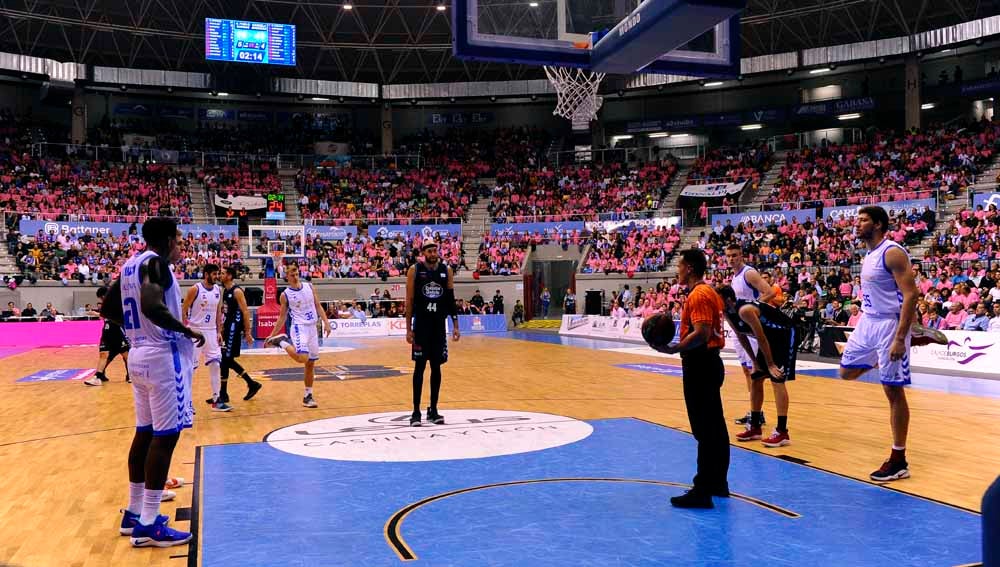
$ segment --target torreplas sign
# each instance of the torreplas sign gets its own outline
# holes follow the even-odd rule
[[[928,209],[936,209],[936,199],[921,199],[917,200],[899,201],[879,203],[876,205],[885,209],[891,218],[902,212],[908,212],[915,208],[918,213],[922,213]],[[852,206],[833,207],[823,209],[823,217],[828,220],[838,221],[847,219],[848,220],[856,218],[859,209],[866,205],[850,205]]]
[[[406,237],[408,235],[414,235],[419,234],[424,238],[432,238],[436,236],[447,236],[460,237],[462,230],[462,224],[442,224],[440,225],[373,225],[369,226],[369,236],[373,237],[388,238],[394,238],[398,236]]]
[[[782,221],[790,223],[794,220],[800,223],[815,221],[815,211],[811,209],[806,210],[776,211],[761,211],[731,214],[720,214],[712,215],[710,223],[714,226],[716,222],[721,222],[724,226],[727,221],[731,221],[732,225],[736,226],[741,223],[752,223],[756,226],[780,225]]]
[[[562,446],[585,439],[593,433],[593,427],[588,423],[568,417],[541,413],[480,409],[460,409],[446,412],[444,425],[428,425],[419,429],[409,427],[409,413],[395,412],[338,417],[298,424],[279,429],[267,435],[263,440],[276,450],[309,458],[346,461],[389,462],[419,462],[482,458],[531,452]]]

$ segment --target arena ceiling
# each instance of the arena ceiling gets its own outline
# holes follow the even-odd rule
[[[342,0],[0,0],[0,51],[103,66],[213,72],[225,70],[307,78],[393,84],[526,79],[543,77],[538,68],[459,61],[451,56],[450,0],[445,10],[439,10],[440,0],[356,0],[352,10],[344,10]],[[1000,0],[751,0],[742,20],[744,57],[907,35],[1000,13]],[[294,68],[204,62],[204,18],[226,18],[296,24],[298,37],[298,66]],[[528,21],[519,25],[547,25]]]

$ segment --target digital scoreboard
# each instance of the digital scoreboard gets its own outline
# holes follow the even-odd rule
[[[285,195],[282,193],[266,193],[267,207],[265,219],[269,220],[285,220],[286,215],[285,210]]]
[[[287,24],[279,24],[221,19],[205,18],[205,51],[207,60],[296,66],[296,26]]]

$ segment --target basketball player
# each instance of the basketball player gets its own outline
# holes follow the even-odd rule
[[[861,274],[862,314],[857,326],[845,345],[840,367],[840,378],[853,381],[872,368],[877,367],[882,385],[889,402],[893,442],[890,458],[877,470],[870,474],[871,479],[877,481],[890,481],[910,477],[905,452],[909,421],[909,408],[903,387],[910,383],[909,355],[911,338],[911,328],[915,319],[917,292],[909,256],[904,247],[886,238],[890,220],[885,209],[877,206],[867,206],[859,209],[856,225],[857,236],[867,245],[868,251],[863,260]]]
[[[286,278],[288,286],[280,296],[280,314],[271,335],[266,339],[265,344],[271,346],[278,346],[286,351],[293,360],[304,365],[304,378],[305,392],[302,405],[309,408],[318,407],[313,395],[315,361],[319,359],[319,345],[316,325],[319,318],[322,319],[324,336],[328,336],[332,330],[325,311],[321,306],[318,298],[310,283],[300,282],[297,264],[288,264]],[[289,316],[291,317],[291,338],[282,331]]]
[[[745,263],[741,246],[736,244],[731,244],[726,248],[725,255],[733,273],[731,285],[738,301],[767,303],[771,301],[774,296],[774,290],[764,279],[758,271]],[[754,381],[751,375],[751,371],[754,366],[755,355],[757,348],[756,337],[747,337],[750,350],[746,349],[741,341],[737,342],[734,346],[744,374],[751,402],[751,411],[741,418],[735,420],[736,424],[759,428],[765,423],[763,411],[758,416],[760,423],[752,424],[754,401]],[[762,402],[757,406],[759,411],[762,406]],[[763,392],[761,383],[761,397]]]
[[[794,321],[778,309],[767,303],[739,301],[732,287],[723,285],[718,291],[726,307],[724,314],[745,351],[751,351],[750,339],[755,338],[757,346],[752,375],[753,383],[751,393],[751,423],[762,423],[763,389],[763,378],[771,378],[778,418],[777,429],[767,438],[761,441],[764,446],[773,448],[789,445],[790,441],[787,425],[789,399],[785,382],[795,379],[795,368],[797,345]],[[748,424],[746,431],[736,435],[737,441],[762,440],[761,427]]]
[[[446,318],[451,317],[454,341],[458,341],[460,337],[457,310],[454,294],[454,276],[451,268],[440,262],[437,244],[432,241],[424,244],[421,250],[425,260],[416,262],[407,272],[406,319],[407,332],[406,339],[412,346],[412,359],[416,362],[413,377],[413,412],[410,419],[410,425],[418,428],[421,424],[421,400],[424,370],[427,364],[431,365],[430,388],[430,405],[427,410],[427,421],[434,424],[444,424],[444,418],[438,413],[437,408],[441,384],[441,365],[447,362],[448,356],[446,329]]]
[[[227,388],[230,369],[234,369],[245,380],[248,390],[243,399],[247,401],[254,397],[262,387],[261,383],[253,380],[247,372],[236,360],[240,355],[240,350],[245,336],[249,341],[253,337],[251,325],[251,318],[243,290],[235,282],[238,272],[234,267],[230,266],[223,270],[221,280],[224,288],[223,295],[223,333],[220,400],[228,404],[229,400]]]
[[[99,347],[99,362],[96,374],[83,382],[86,386],[99,386],[108,381],[105,372],[108,365],[120,354],[126,367],[126,383],[132,382],[128,371],[128,353],[130,346],[121,327],[112,321],[105,320],[102,331]],[[101,311],[106,296],[109,288],[102,287],[97,290],[96,294],[99,300],[98,311]]]
[[[217,283],[219,275],[219,266],[207,263],[203,268],[203,279],[188,290],[182,306],[182,311],[186,317],[186,323],[204,335],[206,339],[204,348],[195,348],[194,359],[196,365],[201,363],[208,367],[212,392],[212,397],[208,402],[214,411],[229,412],[233,408],[225,401],[220,399],[221,329],[221,291]]]
[[[180,237],[175,220],[159,217],[149,219],[143,224],[142,234],[148,249],[132,256],[123,266],[121,278],[112,286],[102,306],[102,317],[122,325],[132,347],[129,362],[136,413],[136,430],[128,457],[130,498],[121,523],[120,534],[131,535],[131,545],[138,547],[168,547],[188,543],[192,534],[168,528],[169,518],[158,514],[173,452],[182,429],[192,426],[193,419],[190,400],[190,377],[193,371],[193,340],[200,348],[206,341],[201,333],[183,325],[181,290],[168,264],[180,257],[176,242]]]

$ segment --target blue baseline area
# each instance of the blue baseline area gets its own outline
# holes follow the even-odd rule
[[[395,566],[405,564],[434,565],[589,566],[740,565],[799,566],[811,560],[821,565],[884,566],[963,565],[980,560],[980,517],[973,513],[734,447],[729,481],[732,491],[798,514],[793,518],[737,498],[715,499],[715,510],[683,510],[671,508],[667,499],[684,491],[682,486],[599,480],[628,479],[681,484],[689,482],[695,462],[695,444],[690,435],[636,419],[593,420],[594,433],[584,440],[548,450],[482,459],[404,463],[332,461],[283,453],[263,443],[207,446],[199,454],[198,548],[193,550],[189,561],[207,566],[232,565],[249,566],[277,564]],[[387,521],[402,508],[442,493],[517,480],[592,478],[585,482],[546,482],[478,489],[418,506],[401,522],[398,532],[417,558],[407,563],[396,554],[385,535]]]

